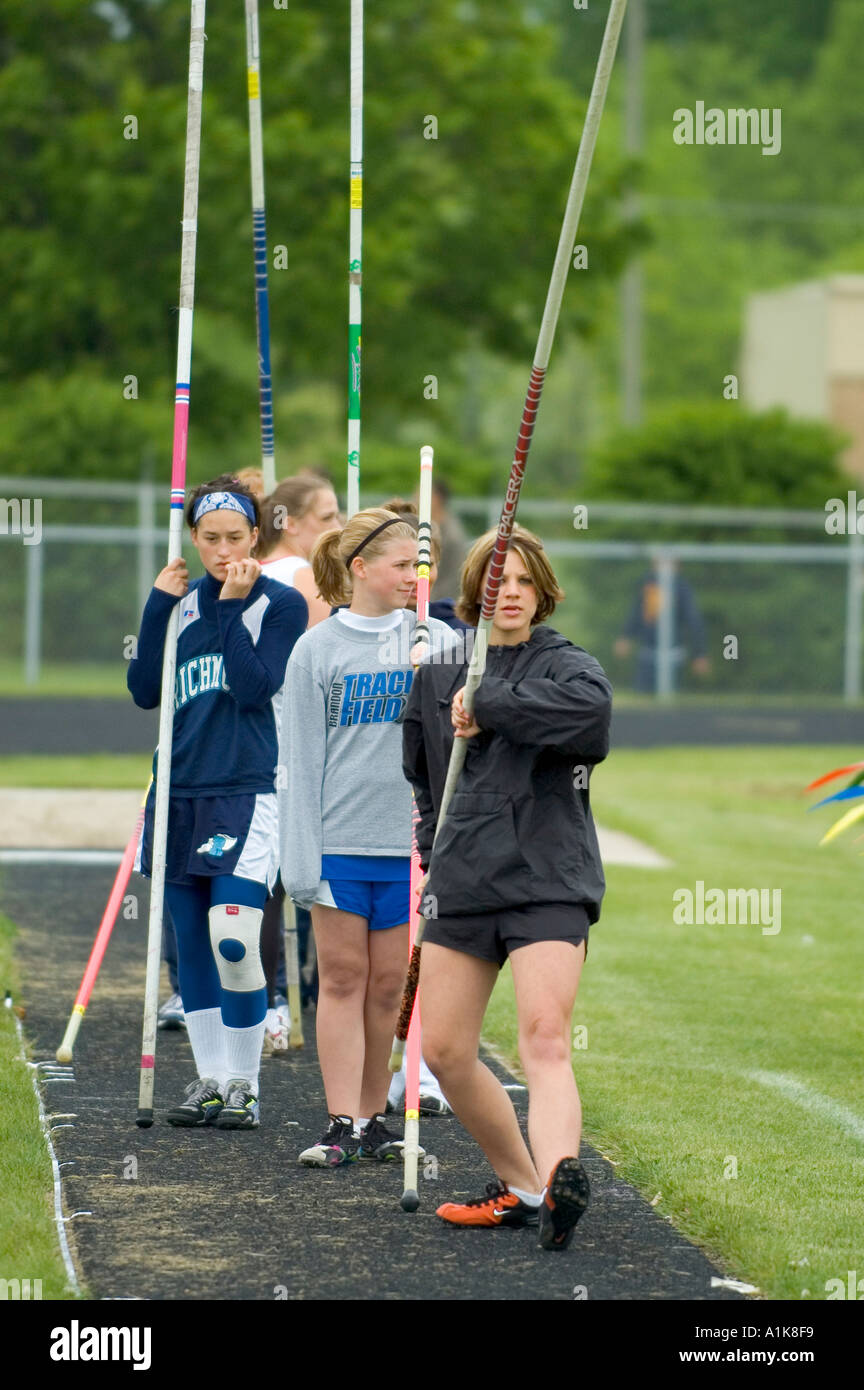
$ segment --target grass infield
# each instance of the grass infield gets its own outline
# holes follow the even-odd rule
[[[126,683],[127,664],[124,660],[101,664],[72,663],[43,664],[40,669],[38,683],[34,686],[27,683],[22,661],[0,660],[0,696],[15,697],[84,697],[130,699]]]
[[[103,790],[136,789],[142,794],[147,785],[152,765],[152,755],[146,753],[125,755],[111,754],[69,755],[44,754],[40,755],[0,755],[0,787],[13,788],[52,788],[62,790]]]
[[[658,872],[611,866],[602,918],[593,933],[574,1017],[574,1067],[583,1101],[586,1137],[682,1232],[772,1299],[826,1299],[826,1281],[862,1268],[864,1220],[864,1098],[862,1094],[864,930],[860,908],[862,861],[854,830],[820,850],[817,841],[841,811],[830,807],[808,816],[802,788],[818,775],[862,756],[854,747],[792,747],[625,751],[612,756],[592,778],[592,804],[600,824],[632,833],[671,859],[675,867]],[[699,881],[709,888],[781,888],[781,931],[764,936],[759,925],[675,925],[672,894]],[[512,979],[505,970],[493,999],[486,1032],[505,1056],[516,1061]]]
[[[53,1183],[51,1165],[28,1069],[20,1059],[20,1045],[13,1011],[0,1007],[0,1229],[0,1280],[30,1280],[30,1298],[34,1298],[37,1280],[41,1280],[41,1299],[54,1300],[74,1297],[66,1287],[66,1274],[60,1252],[53,1210]],[[14,999],[20,998],[20,983],[13,955],[14,926],[0,914],[0,983],[4,997],[9,991]],[[4,1284],[9,1298],[15,1296]]]

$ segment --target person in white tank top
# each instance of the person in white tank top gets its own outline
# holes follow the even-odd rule
[[[337,498],[332,488],[322,476],[311,472],[303,472],[281,481],[263,503],[261,537],[256,553],[265,575],[297,589],[308,602],[310,628],[330,615],[330,607],[319,596],[309,560],[312,548],[319,535],[338,526],[340,521]]]

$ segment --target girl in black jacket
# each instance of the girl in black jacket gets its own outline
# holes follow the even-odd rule
[[[459,1226],[539,1225],[541,1247],[564,1250],[589,1199],[588,1179],[578,1159],[582,1112],[571,1064],[571,1018],[591,924],[597,920],[605,885],[587,791],[592,767],[607,755],[612,689],[601,667],[589,654],[543,624],[563,596],[539,538],[516,525],[506,561],[492,629],[485,674],[476,694],[472,718],[462,708],[467,662],[423,664],[416,674],[404,721],[404,771],[414,787],[420,817],[418,848],[428,877],[421,911],[426,918],[420,982],[424,1054],[455,1112],[485,1151],[497,1176],[482,1199],[439,1207],[438,1216]],[[482,1021],[499,969],[509,956],[516,994],[520,1055],[529,1088],[528,1152],[509,1095],[477,1055]],[[496,534],[491,531],[474,543],[464,565],[458,615],[476,624]],[[433,852],[432,843],[453,735],[470,740],[465,764]]]

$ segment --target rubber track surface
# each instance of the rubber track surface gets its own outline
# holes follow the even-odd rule
[[[479,1150],[454,1118],[424,1120],[420,1139],[427,1152],[417,1214],[400,1211],[401,1164],[356,1164],[327,1171],[300,1168],[297,1152],[318,1137],[327,1121],[314,1046],[314,1015],[304,1015],[307,1044],[304,1051],[262,1061],[262,1126],[252,1133],[173,1129],[159,1120],[158,1110],[177,1100],[194,1073],[185,1032],[159,1034],[156,1063],[157,1122],[146,1132],[135,1128],[148,888],[134,875],[128,891],[137,898],[138,920],[119,919],[76,1046],[74,1084],[42,1083],[48,1115],[75,1114],[70,1127],[54,1129],[54,1144],[62,1167],[65,1210],[90,1212],[68,1223],[79,1272],[94,1298],[304,1300],[574,1300],[701,1300],[738,1298],[734,1291],[710,1289],[715,1268],[589,1148],[582,1148],[595,1196],[566,1254],[541,1252],[533,1230],[459,1231],[437,1219],[434,1208],[442,1201],[481,1195],[491,1175]],[[9,868],[0,883],[0,907],[22,929],[17,948],[25,976],[26,1030],[36,1061],[54,1059],[112,881],[110,869]],[[524,1095],[516,1092],[516,1104],[524,1123]]]

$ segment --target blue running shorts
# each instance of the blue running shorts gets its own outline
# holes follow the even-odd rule
[[[370,930],[385,930],[407,923],[409,915],[410,891],[410,857],[404,856],[323,855],[322,859],[321,880],[315,902],[366,918]]]

